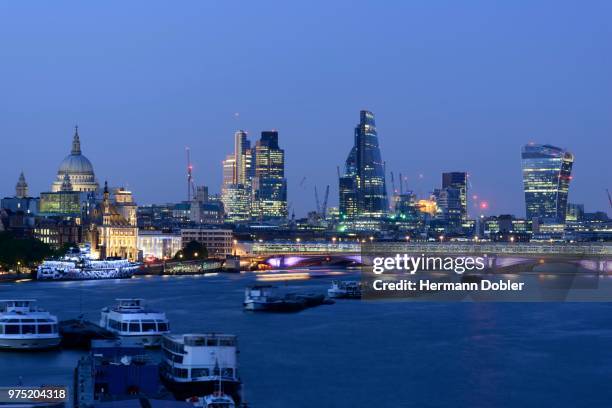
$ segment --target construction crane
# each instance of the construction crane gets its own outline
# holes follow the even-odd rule
[[[195,195],[195,184],[193,180],[192,172],[193,168],[190,157],[190,148],[186,146],[187,164],[187,201],[190,202],[193,195],[194,197]]]
[[[329,195],[329,190],[330,186],[328,184],[326,187],[323,203],[321,204],[319,199],[318,190],[316,186],[314,188],[315,197],[316,205],[316,211],[319,216],[323,219],[325,218],[326,214],[327,206]]]
[[[403,193],[403,181],[402,174],[400,171],[399,176],[399,194],[402,195]]]
[[[608,197],[611,210],[612,208],[612,197],[609,190],[607,188],[606,190]]]
[[[326,216],[327,205],[329,196],[329,191],[330,187],[331,186],[327,185],[323,202],[321,209],[321,216],[324,220]]]

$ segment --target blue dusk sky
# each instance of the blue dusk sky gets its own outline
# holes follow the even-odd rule
[[[330,205],[337,205],[337,165],[343,165],[352,143],[360,108],[375,112],[383,158],[388,172],[403,173],[407,186],[423,197],[440,185],[442,171],[469,171],[472,191],[490,203],[489,213],[513,213],[524,216],[520,159],[520,146],[530,141],[563,146],[575,154],[574,176],[570,190],[570,202],[584,203],[587,211],[609,210],[605,188],[612,188],[612,2],[608,1],[236,1],[221,1],[105,1],[17,1],[0,3],[0,175],[0,196],[12,195],[20,170],[25,172],[32,194],[48,191],[63,157],[69,153],[74,124],[79,125],[84,154],[92,161],[99,181],[131,188],[139,204],[180,201],[185,198],[185,146],[191,147],[196,182],[218,192],[221,180],[221,161],[232,149],[234,130],[246,129],[254,143],[262,130],[277,129],[285,152],[289,200],[299,217],[315,207],[313,187],[331,184]]]

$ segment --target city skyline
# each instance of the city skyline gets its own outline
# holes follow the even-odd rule
[[[26,188],[30,196],[37,196],[41,193],[49,191],[59,191],[63,184],[69,183],[72,190],[72,185],[68,179],[63,169],[68,161],[79,168],[85,165],[87,171],[93,175],[92,164],[88,159],[81,155],[81,142],[78,128],[77,124],[73,131],[70,154],[64,158],[60,165],[55,181],[51,182],[51,189],[47,189],[43,188],[40,192],[32,191],[28,176],[23,170],[19,172],[17,182],[12,188],[12,192],[5,194],[0,193],[1,196],[12,197],[16,188],[18,191],[24,188],[20,186],[25,182],[24,177],[28,180]],[[244,177],[244,173],[241,177],[240,173],[247,171],[255,175],[255,164],[250,164],[252,159],[249,153],[248,159],[249,167],[240,171],[235,169],[234,158],[237,153],[237,146],[239,146],[239,140],[244,141],[241,143],[246,143],[247,149],[250,149],[251,144],[248,139],[248,133],[240,128],[234,133],[232,141],[235,143],[233,155],[227,155],[225,159],[221,161],[222,175],[222,180],[218,191],[207,191],[211,186],[196,183],[196,180],[192,180],[192,185],[189,187],[194,189],[192,194],[194,198],[196,193],[195,188],[199,190],[200,186],[207,188],[206,195],[211,194],[216,194],[221,198],[223,195],[223,188],[227,175],[227,166],[226,162],[230,161],[232,168],[230,177],[234,183]],[[468,191],[466,196],[465,192],[461,193],[462,201],[461,205],[467,207],[467,212],[472,218],[477,216],[478,213],[490,215],[509,214],[522,218],[527,216],[525,206],[525,193],[523,189],[522,203],[523,211],[514,213],[510,212],[495,212],[491,210],[489,200],[485,197],[479,196],[472,191]],[[403,178],[398,178],[398,183],[395,187],[395,191],[398,195],[402,189],[406,192],[410,192],[415,193],[417,198],[425,198],[434,197],[439,191],[440,186],[445,187],[445,183],[451,184],[450,177],[457,176],[465,174],[463,183],[471,184],[469,172],[464,173],[458,172],[442,172],[438,175],[442,177],[442,184],[433,183],[429,192],[421,196],[413,190],[406,180],[408,179],[400,173],[396,175]],[[537,148],[543,146],[546,148],[556,149],[562,151],[564,150],[552,145],[542,145],[530,142],[520,147],[521,149],[523,158],[519,158],[519,162],[522,162],[524,167],[524,150],[533,146]],[[261,137],[264,138],[268,135],[274,135],[277,149],[278,147],[278,130],[261,130]],[[568,204],[575,204],[584,205],[583,201],[571,199],[571,194],[568,194],[564,201]],[[364,115],[371,115],[371,119],[373,124],[373,116],[371,112],[361,110],[362,123],[355,130],[356,134],[363,122]],[[386,183],[387,194],[390,200],[393,195],[393,188],[391,183]],[[170,200],[161,201],[141,203],[141,205],[160,204],[171,202]],[[608,207],[599,208],[585,208],[590,211],[602,211],[608,213]],[[101,192],[103,190],[98,185],[100,181],[92,178],[90,182],[96,184]],[[129,183],[122,184],[117,182],[115,185],[129,188]],[[73,190],[88,191],[95,191],[88,188],[83,189],[79,187]],[[392,213],[391,208],[392,204],[388,201],[387,212]],[[293,204],[290,197],[287,201],[291,208]],[[185,201],[186,196],[174,201]],[[317,208],[307,208],[307,211],[313,211]],[[521,178],[521,183],[524,190],[524,180]],[[104,183],[108,182],[107,178],[103,176]],[[568,180],[573,179],[573,172],[570,178],[568,174]],[[188,177],[185,177],[184,184],[188,182]],[[350,153],[347,162],[350,158],[355,153]],[[186,170],[187,163],[186,162],[183,170]],[[341,171],[341,179],[345,176]],[[84,165],[78,160],[84,160]],[[374,135],[377,134],[374,126]],[[463,204],[465,199],[467,199],[467,203]],[[286,216],[292,216],[288,212]],[[80,159],[75,161],[75,157]],[[336,171],[340,171],[339,166]],[[401,188],[399,183],[403,183]],[[383,185],[384,181],[385,176],[383,176]],[[479,205],[485,203],[485,206]],[[354,146],[351,151],[355,150]],[[302,181],[307,178],[305,176]],[[572,156],[571,160],[574,160]]]
[[[3,143],[0,196],[10,195],[22,169],[33,194],[46,191],[71,140],[73,125],[78,122],[86,153],[96,167],[99,180],[132,188],[138,203],[176,202],[185,199],[185,146],[191,147],[195,181],[219,193],[222,176],[220,163],[233,146],[233,132],[244,127],[253,137],[263,130],[278,129],[286,155],[289,200],[299,217],[315,207],[314,186],[331,186],[330,205],[337,206],[336,166],[342,166],[350,148],[356,112],[365,108],[376,114],[380,145],[387,170],[408,177],[407,185],[423,198],[438,186],[441,172],[466,171],[471,175],[470,193],[484,197],[490,203],[490,214],[511,213],[524,217],[520,148],[529,142],[559,146],[576,154],[569,202],[584,203],[587,211],[609,211],[605,189],[610,178],[609,158],[612,128],[610,91],[612,62],[609,44],[610,28],[605,18],[610,6],[604,3],[579,8],[563,2],[555,4],[556,20],[548,20],[544,31],[540,23],[552,6],[539,3],[521,7],[480,4],[473,8],[450,4],[444,11],[429,5],[361,5],[342,3],[320,8],[271,6],[187,4],[191,13],[154,4],[145,9],[127,4],[123,15],[116,15],[95,6],[47,6],[3,5],[1,35],[20,39],[6,44],[6,62],[0,69],[5,97],[0,100],[0,131]],[[356,64],[348,63],[366,46],[371,58]],[[357,23],[369,17],[384,22],[375,29]],[[232,31],[230,21],[254,28]],[[317,21],[318,30],[307,30],[309,22]],[[15,21],[30,21],[33,27],[17,25]]]

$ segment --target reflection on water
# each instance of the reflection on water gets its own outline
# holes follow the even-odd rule
[[[239,335],[240,361],[246,399],[256,408],[319,407],[517,407],[550,405],[555,407],[608,406],[612,398],[612,305],[605,303],[427,303],[339,300],[333,305],[309,309],[296,314],[256,314],[242,312],[244,287],[269,274],[246,273],[195,277],[152,277],[112,281],[62,282],[32,282],[17,284],[0,284],[0,298],[25,297],[38,299],[41,306],[65,320],[83,313],[91,320],[98,321],[100,309],[120,297],[143,297],[152,307],[166,311],[174,332],[227,332]],[[71,351],[33,353],[0,352],[0,385],[16,384],[20,379],[25,384],[71,384],[73,370],[81,353]],[[359,279],[355,271],[314,269],[281,271],[271,275],[307,275],[307,279],[276,281],[275,285],[294,291],[325,292],[333,279]]]

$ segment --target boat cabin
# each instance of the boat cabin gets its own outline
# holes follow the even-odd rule
[[[57,319],[45,311],[38,309],[34,306],[36,300],[0,300],[0,335],[23,335],[54,334],[58,333]]]

